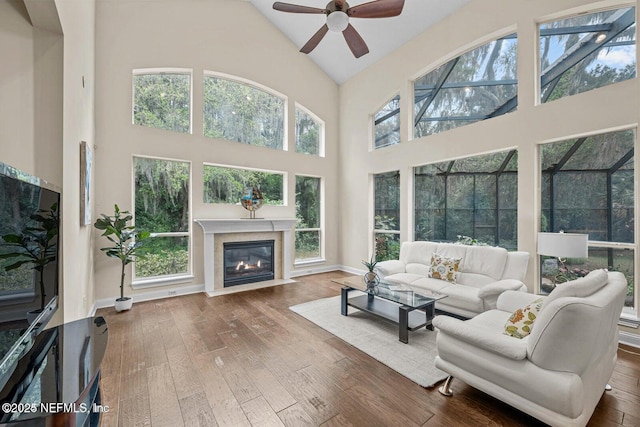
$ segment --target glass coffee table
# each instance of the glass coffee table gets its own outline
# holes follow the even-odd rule
[[[408,332],[417,330],[422,327],[433,330],[432,321],[435,315],[435,302],[447,296],[422,290],[418,294],[406,286],[381,280],[376,290],[366,290],[364,282],[362,277],[350,277],[333,281],[344,286],[341,291],[341,315],[348,316],[348,306],[357,308],[361,310],[392,321],[398,324],[399,330],[399,340],[404,343],[408,343]],[[358,293],[354,296],[350,296],[350,293]]]

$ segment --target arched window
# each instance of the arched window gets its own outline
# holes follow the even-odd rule
[[[215,75],[204,75],[204,136],[228,140],[258,146],[281,150],[285,148],[285,98],[255,85]]]
[[[501,115],[515,110],[517,106],[517,39],[515,33],[486,44],[453,59],[441,66],[419,78],[414,83],[415,106],[414,111],[414,137],[419,138]]]
[[[540,62],[541,102],[543,103],[633,78],[636,74],[636,53],[635,8],[631,7],[581,15],[539,25],[540,43]]]
[[[373,119],[374,123],[374,148],[376,149],[400,143],[400,96],[397,95],[391,99],[375,114]]]
[[[141,69],[133,71],[133,124],[173,131],[187,133],[191,133],[191,70],[155,69]]]

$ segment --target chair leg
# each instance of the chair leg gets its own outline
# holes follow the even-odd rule
[[[605,389],[605,391],[610,391],[612,390],[612,386],[610,384],[606,384]]]
[[[453,376],[448,376],[447,378],[441,387],[439,387],[438,391],[443,395],[449,397],[453,395],[453,393],[450,386],[454,378]]]

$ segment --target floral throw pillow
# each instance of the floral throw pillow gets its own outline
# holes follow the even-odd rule
[[[542,307],[545,298],[539,298],[534,301],[522,309],[517,309],[506,322],[504,334],[521,339],[530,334],[534,323]]]
[[[428,276],[435,279],[444,280],[455,284],[461,258],[451,258],[442,256],[434,252],[431,258],[431,264],[429,269]]]

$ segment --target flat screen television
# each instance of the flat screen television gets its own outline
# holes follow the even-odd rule
[[[60,192],[54,185],[0,162],[0,389],[4,386],[20,358],[29,351],[37,334],[44,328],[58,307],[59,279],[59,266]]]

